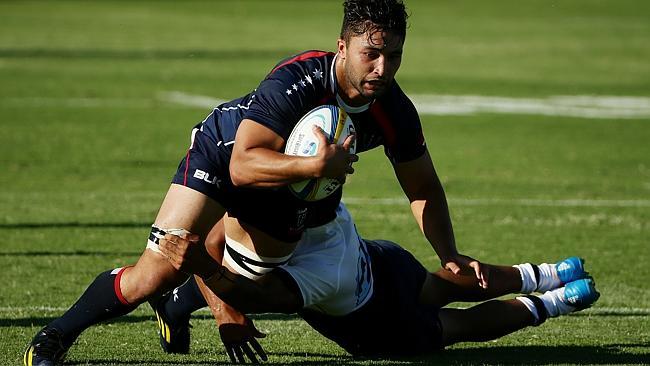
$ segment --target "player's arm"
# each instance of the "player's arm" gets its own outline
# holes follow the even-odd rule
[[[285,142],[282,137],[269,128],[249,119],[244,119],[238,127],[230,163],[230,173],[232,181],[235,186],[265,187],[276,187],[307,179],[324,177],[337,178],[353,172],[350,163],[356,161],[356,156],[349,153],[349,148],[353,138],[349,137],[342,145],[330,144],[322,131],[316,127],[315,131],[320,141],[318,150],[316,155],[312,157],[302,157],[285,155],[281,152]]]
[[[444,190],[435,170],[429,154],[426,149],[423,155],[411,161],[394,164],[395,173],[405,194],[409,200],[412,212],[421,230],[440,258],[443,267],[456,273],[466,268],[472,268],[483,287],[487,287],[487,274],[483,270],[479,262],[458,253],[456,246],[451,219]]]

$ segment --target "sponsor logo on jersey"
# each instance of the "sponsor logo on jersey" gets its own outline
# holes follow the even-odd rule
[[[211,178],[209,173],[206,172],[199,169],[196,169],[193,175],[193,177],[204,181],[205,182],[216,186],[219,187],[221,181],[215,176]]]
[[[289,232],[293,233],[302,231],[304,228],[305,222],[307,215],[307,208],[296,209],[295,224],[295,225],[289,228]]]

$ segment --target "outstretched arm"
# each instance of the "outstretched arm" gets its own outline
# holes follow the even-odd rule
[[[473,270],[482,287],[487,287],[487,271],[484,270],[479,262],[469,257],[459,254],[456,245],[446,197],[441,183],[435,170],[427,150],[422,156],[414,160],[394,165],[395,173],[403,190],[410,202],[412,212],[421,230],[440,258],[443,268],[458,273],[465,269]]]

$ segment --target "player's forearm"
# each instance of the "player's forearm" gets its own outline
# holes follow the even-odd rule
[[[301,305],[299,298],[284,287],[281,282],[274,277],[272,273],[268,273],[256,281],[247,278],[241,275],[233,273],[223,267],[218,272],[203,280],[206,286],[215,294],[229,305],[244,313],[265,313],[269,312],[282,313],[294,313],[300,309]]]
[[[456,247],[452,224],[444,192],[441,187],[437,187],[422,199],[411,201],[411,209],[415,218],[419,225],[421,230],[436,252],[441,259],[455,256],[458,252]]]
[[[252,148],[234,156],[230,164],[230,173],[232,181],[235,186],[264,187],[277,187],[319,176],[319,166],[317,157],[305,157],[291,156],[267,149],[263,148]]]
[[[226,303],[217,296],[213,291],[208,288],[200,277],[196,275],[197,284],[211,311],[218,325],[240,321],[244,316],[241,312]]]

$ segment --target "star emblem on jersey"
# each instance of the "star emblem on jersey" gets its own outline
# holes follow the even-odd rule
[[[321,80],[323,77],[323,73],[320,69],[316,69],[310,72],[313,74],[313,77],[308,74],[304,75],[304,80],[302,79],[288,87],[284,92],[288,95],[292,95],[294,91],[297,91],[301,88],[307,87],[307,83],[308,84],[314,85],[314,80]]]

